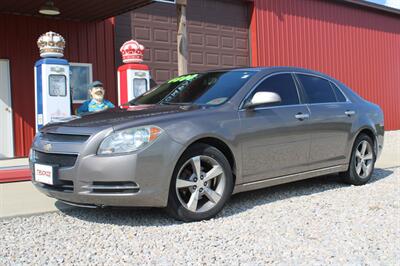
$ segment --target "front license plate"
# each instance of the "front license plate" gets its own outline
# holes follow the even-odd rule
[[[48,165],[39,164],[35,164],[34,166],[35,172],[34,177],[35,181],[51,185],[53,185],[53,167]]]

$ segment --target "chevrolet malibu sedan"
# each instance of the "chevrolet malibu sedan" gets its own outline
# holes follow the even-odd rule
[[[118,206],[165,207],[172,216],[183,221],[193,221],[211,218],[219,212],[232,194],[338,172],[347,183],[361,185],[369,181],[374,169],[374,164],[382,149],[384,132],[383,115],[380,107],[363,99],[341,82],[323,74],[305,69],[286,67],[269,68],[247,68],[194,73],[172,79],[119,108],[86,115],[68,122],[51,124],[41,129],[35,138],[31,151],[30,160],[34,185],[45,194],[70,204],[86,207]]]

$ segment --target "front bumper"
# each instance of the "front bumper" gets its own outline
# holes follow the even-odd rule
[[[51,197],[70,203],[86,206],[108,206],[163,207],[167,205],[170,181],[175,165],[183,148],[181,144],[174,141],[164,132],[152,145],[142,150],[124,155],[109,156],[97,155],[95,152],[102,138],[91,137],[81,146],[80,151],[73,166],[56,168],[55,185],[49,185],[37,182],[33,179],[33,183],[38,190]],[[44,145],[40,140],[35,140],[32,151],[44,152],[39,148]],[[34,163],[47,164],[44,162],[31,159],[30,165],[34,173]],[[56,151],[58,143],[51,143]],[[52,153],[45,154],[51,158]],[[62,151],[58,150],[58,155]]]

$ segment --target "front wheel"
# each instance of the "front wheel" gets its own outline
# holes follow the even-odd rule
[[[207,219],[214,217],[222,208],[231,195],[233,188],[233,179],[230,164],[222,152],[212,146],[202,144],[198,144],[191,147],[182,155],[175,168],[172,178],[170,187],[167,211],[174,217],[180,220],[187,221],[195,221]]]
[[[372,139],[368,135],[362,134],[357,137],[353,147],[352,153],[348,171],[340,174],[346,183],[357,185],[362,185],[368,182],[372,175],[374,168],[376,157],[373,146],[374,145]]]

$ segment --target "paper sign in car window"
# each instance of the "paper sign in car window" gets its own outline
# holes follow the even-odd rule
[[[197,77],[199,75],[197,74],[191,74],[189,75],[188,75],[177,77],[168,81],[168,83],[173,83],[185,81],[190,81]]]
[[[219,97],[221,98],[217,98],[212,100],[206,103],[209,105],[218,105],[224,103],[227,99],[227,97]]]

